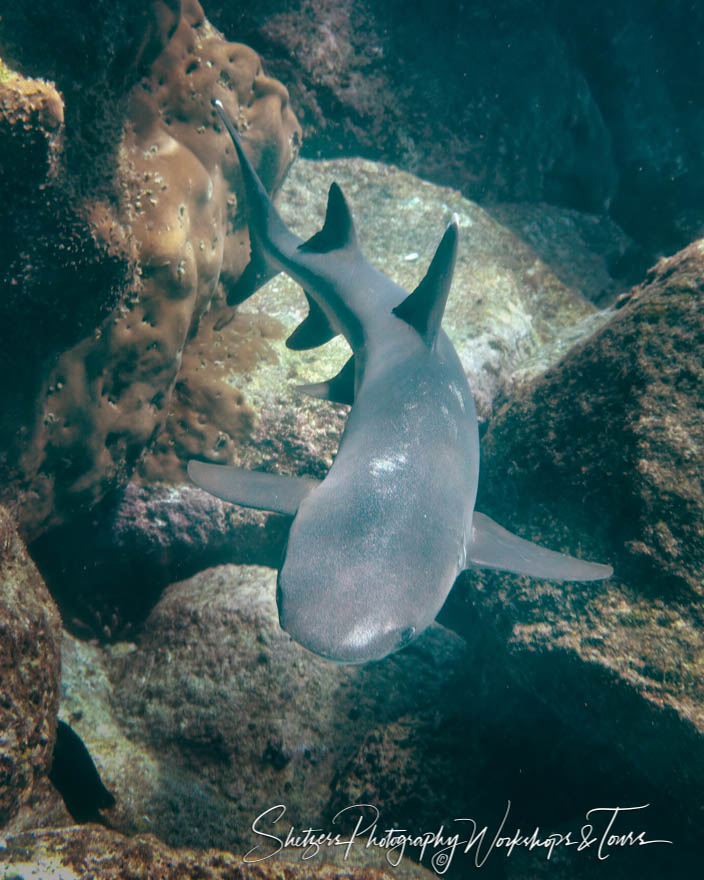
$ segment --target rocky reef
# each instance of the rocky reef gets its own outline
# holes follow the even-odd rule
[[[704,231],[701,144],[704,128],[704,104],[693,84],[700,81],[704,12],[687,0],[676,0],[664,7],[655,0],[643,0],[635,10],[630,0],[596,0],[578,7],[544,0],[509,0],[470,4],[461,0],[371,3],[366,0],[267,0],[253,11],[243,4],[214,2],[209,6],[213,20],[222,28],[232,27],[269,60],[272,71],[288,84],[304,128],[306,157],[359,155],[396,164],[434,182],[450,185],[482,204],[538,202],[610,216],[638,243],[613,270],[635,284],[654,257],[680,249]]]
[[[57,718],[61,661],[61,621],[55,605],[35,566],[26,553],[11,516],[4,508],[0,508],[0,827],[5,826],[47,786],[46,776],[51,766]]]
[[[701,448],[703,443],[701,361],[703,349],[704,246],[701,241],[655,266],[644,283],[622,298],[613,320],[541,377],[516,388],[497,410],[483,443],[485,474],[497,475],[482,480],[478,504],[507,523],[532,523],[531,539],[547,535],[559,546],[567,534],[583,534],[582,553],[615,560],[615,576],[600,585],[531,584],[483,573],[461,579],[443,620],[461,629],[462,601],[471,605],[472,626],[489,624],[498,630],[517,677],[531,685],[577,727],[619,747],[626,761],[648,768],[648,777],[679,798],[684,814],[693,807],[704,766],[703,622],[701,604],[704,579],[704,531],[702,524]]]
[[[164,587],[207,566],[229,562],[277,565],[286,532],[282,518],[223,504],[182,484],[184,461],[195,454],[244,466],[322,477],[330,466],[346,416],[345,409],[297,393],[296,383],[335,374],[348,355],[341,339],[314,351],[290,352],[283,342],[302,318],[306,303],[296,285],[281,276],[240,307],[231,323],[218,332],[206,321],[186,347],[166,430],[155,442],[139,467],[145,477],[72,522],[37,539],[31,547],[70,621],[77,617],[99,634],[114,637],[146,616]],[[533,375],[555,361],[564,349],[606,319],[576,288],[560,281],[526,243],[456,191],[432,185],[390,167],[362,160],[296,161],[281,191],[280,209],[285,220],[304,237],[314,232],[324,217],[326,189],[336,179],[351,200],[359,228],[376,264],[408,289],[413,289],[434,249],[443,223],[455,210],[460,218],[462,243],[444,325],[459,352],[483,419],[490,417],[495,394],[518,374]],[[606,278],[609,251],[589,250],[574,236],[563,264],[588,256]],[[232,443],[227,428],[247,407],[249,431]],[[219,449],[205,444],[204,436],[221,437]],[[175,475],[176,483],[156,484],[153,478]],[[228,395],[220,394],[222,376],[229,376]],[[231,411],[229,402],[236,395],[245,405]],[[194,389],[202,389],[199,400],[190,400]]]

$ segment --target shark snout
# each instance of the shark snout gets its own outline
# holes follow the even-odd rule
[[[334,605],[327,608],[306,605],[305,607],[286,601],[280,586],[277,592],[280,625],[294,640],[308,650],[328,660],[343,664],[358,664],[381,659],[409,644],[417,634],[417,628],[410,624],[398,626],[390,622],[372,618],[349,619]]]
[[[348,636],[337,641],[329,640],[296,639],[302,645],[325,659],[342,664],[359,664],[381,659],[404,647],[414,638],[416,631],[413,626],[375,632],[360,632],[360,626],[354,626]]]

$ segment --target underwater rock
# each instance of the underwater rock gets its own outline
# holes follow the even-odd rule
[[[90,825],[14,835],[0,841],[0,866],[6,866],[13,880],[27,880],[38,877],[77,880],[88,876],[96,880],[122,880],[126,877],[158,878],[162,880],[290,880],[429,880],[436,875],[405,860],[397,869],[386,863],[383,856],[368,852],[360,845],[361,856],[353,850],[350,859],[335,864],[323,859],[300,861],[301,851],[284,851],[277,857],[255,864],[245,864],[241,854],[199,847],[195,849],[171,848],[150,834],[127,837],[115,831]]]
[[[56,731],[56,718],[59,696],[61,625],[59,615],[46,587],[19,538],[13,519],[4,508],[0,508],[0,828],[6,825],[31,798],[36,787],[45,776],[50,766]]]
[[[275,598],[275,572],[264,568],[225,566],[212,569],[169,587],[144,626],[137,647],[122,643],[102,649],[66,638],[61,716],[80,734],[117,802],[108,815],[113,826],[128,833],[150,831],[169,843],[209,845],[240,849],[253,845],[252,821],[265,809],[285,801],[291,822],[313,824],[332,821],[327,811],[331,780],[360,747],[368,729],[414,711],[441,711],[448,701],[444,688],[449,669],[466,668],[464,643],[459,636],[434,626],[411,650],[366,667],[343,667],[324,662],[297,646],[279,627]]]
[[[503,202],[487,205],[487,211],[494,220],[507,227],[532,248],[558,279],[568,287],[578,291],[601,309],[610,304],[631,285],[623,281],[624,277],[630,278],[631,284],[641,280],[649,266],[641,263],[643,256],[622,229],[605,215],[591,214],[545,204]]]
[[[573,8],[562,7],[558,14],[565,33],[576,34],[580,65],[605,120],[613,146],[613,158],[620,174],[609,214],[654,257],[673,253],[704,234],[704,162],[700,146],[704,137],[704,108],[700,96],[692,96],[692,84],[702,76],[701,44],[704,37],[704,9],[685,0],[676,0],[665,8],[655,0],[644,0],[636,10],[628,0],[601,0]]]
[[[539,699],[546,700],[565,721],[600,742],[613,742],[629,765],[644,769],[654,785],[677,798],[682,824],[695,817],[704,765],[704,635],[702,609],[704,565],[704,497],[701,480],[704,433],[701,366],[704,349],[704,243],[698,242],[654,267],[644,283],[623,298],[610,322],[541,377],[516,389],[498,408],[482,444],[484,479],[480,481],[478,504],[501,519],[531,538],[553,547],[614,562],[614,578],[589,585],[535,583],[480,572],[462,575],[440,619],[459,632],[468,618],[493,633],[501,660]],[[583,536],[576,548],[566,536]]]
[[[624,879],[635,876],[657,880],[676,864],[694,867],[699,861],[695,848],[680,840],[678,805],[651,786],[645,773],[633,773],[609,744],[597,744],[559,719],[554,712],[509,678],[505,668],[492,666],[493,655],[469,646],[468,659],[475,674],[448,669],[449,701],[440,711],[412,713],[370,730],[360,748],[334,781],[330,813],[354,803],[370,803],[380,807],[380,823],[406,829],[436,829],[442,825],[445,835],[457,834],[466,841],[471,835],[471,821],[488,830],[467,853],[460,845],[446,870],[449,877],[467,878],[478,862],[489,877],[525,878],[548,877],[558,880],[593,877],[600,866],[592,847],[587,853],[557,846],[548,860],[545,847],[518,846],[510,853],[500,844],[493,850],[490,842],[505,819],[501,834],[508,841],[517,829],[527,838],[538,826],[540,838],[563,834],[578,839],[589,809],[602,804],[652,804],[638,821],[653,839],[678,839],[678,854],[667,846],[613,853],[624,873],[613,875]],[[405,855],[427,866],[443,867],[442,856],[431,845],[423,854],[418,846],[408,845]],[[343,818],[340,822],[349,833],[351,824]],[[603,830],[598,818],[594,827]]]
[[[4,465],[9,476],[2,495],[15,504],[23,533],[32,537],[95,502],[129,475],[145,446],[162,427],[180,367],[183,346],[215,296],[219,279],[225,285],[237,278],[248,257],[247,235],[239,230],[236,191],[238,167],[227,137],[215,121],[210,99],[216,95],[247,128],[253,157],[268,187],[278,186],[296,151],[300,134],[283,86],[264,75],[257,54],[243,45],[227,42],[207,21],[197,1],[183,2],[179,20],[146,76],[125,95],[121,128],[112,149],[112,193],[83,193],[79,205],[84,227],[82,234],[115,270],[108,280],[97,271],[78,285],[78,292],[102,304],[109,299],[112,312],[82,326],[77,344],[52,359],[39,359],[30,395],[14,401],[11,450]],[[27,266],[10,268],[25,288],[10,301],[18,304],[7,325],[23,321],[22,301],[35,290],[25,278]],[[63,153],[57,185],[71,194],[77,183]],[[70,143],[72,115],[66,107],[65,140]],[[30,409],[37,416],[34,424],[15,418]],[[40,281],[48,257],[40,255]],[[57,297],[64,291],[51,287]],[[223,385],[223,395],[233,397]]]
[[[599,211],[615,190],[616,176],[609,135],[586,79],[571,58],[567,42],[532,3],[518,2],[467,5],[459,2],[372,5],[361,0],[324,3],[299,0],[272,3],[255,17],[244,10],[214,1],[211,12],[221,27],[233,25],[260,49],[277,75],[288,82],[296,107],[300,109],[308,157],[358,155],[393,163],[437,183],[455,186],[472,199],[554,200],[580,210]]]
[[[382,663],[354,669],[325,664],[298,648],[277,626],[272,572],[228,566],[173,586],[138,647],[125,642],[105,648],[65,638],[62,713],[80,733],[118,801],[108,817],[119,829],[142,836],[147,830],[180,844],[228,846],[245,853],[251,844],[244,837],[254,817],[236,806],[261,799],[262,810],[278,802],[291,806],[288,818],[329,829],[336,810],[366,800],[379,806],[382,824],[431,832],[461,816],[495,827],[511,799],[512,821],[524,828],[580,828],[589,807],[623,800],[658,804],[652,835],[669,837],[679,819],[677,807],[648,785],[647,770],[625,772],[620,755],[607,745],[595,745],[510,679],[488,632],[476,628],[468,645],[438,627],[416,645]],[[544,853],[529,853],[525,877],[533,877],[545,862]],[[554,877],[578,877],[582,856]],[[641,872],[648,879],[662,876],[663,862],[647,852],[656,873]],[[457,877],[472,859],[456,857]],[[629,850],[628,868],[643,862]],[[295,747],[302,734],[310,755]],[[398,870],[411,870],[410,851]],[[513,865],[509,859],[510,877],[524,877]],[[328,776],[329,791],[319,780]]]
[[[666,7],[654,0],[643,0],[635,11],[630,0],[597,0],[577,7],[538,0],[497,0],[468,4],[462,0],[370,3],[359,0],[267,0],[251,12],[245,5],[211,0],[208,12],[221,29],[234,31],[262,54],[273,73],[287,83],[304,126],[306,157],[354,155],[391,162],[433,181],[457,186],[464,194],[481,202],[530,201],[607,214],[648,250],[648,266],[658,254],[679,249],[704,232],[702,143],[704,122],[701,97],[694,85],[702,76],[701,43],[704,32],[704,13],[692,0],[675,0]]]
[[[227,563],[266,565],[275,568],[279,561],[286,538],[289,521],[285,518],[228,504],[189,485],[145,484],[132,482],[116,497],[107,498],[87,514],[73,519],[71,523],[47,533],[31,545],[32,558],[46,575],[48,585],[61,609],[67,629],[78,636],[91,636],[110,641],[127,638],[143,621],[168,585],[212,566]]]

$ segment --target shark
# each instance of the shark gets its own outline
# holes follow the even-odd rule
[[[308,394],[351,406],[332,466],[323,480],[253,471],[195,460],[188,463],[189,476],[201,489],[235,504],[293,517],[277,578],[277,602],[280,625],[296,642],[325,659],[349,665],[379,660],[409,644],[434,621],[460,572],[472,567],[496,569],[539,578],[586,581],[610,577],[612,566],[582,560],[543,547],[511,533],[475,508],[480,457],[477,413],[464,369],[441,324],[457,254],[459,222],[453,214],[421,283],[410,294],[370,264],[361,253],[351,212],[338,185],[331,183],[323,227],[306,242],[287,228],[251,164],[236,130],[219,101],[212,102],[231,138],[239,160],[248,212],[251,260],[228,296],[229,305],[240,303],[280,270],[304,288],[310,311],[286,342],[291,349],[315,348],[341,332],[353,353],[339,373],[328,381],[301,386]]]

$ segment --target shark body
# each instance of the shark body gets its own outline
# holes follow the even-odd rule
[[[369,264],[361,253],[349,209],[338,186],[331,185],[324,228],[305,243],[287,229],[255,173],[227,116],[215,103],[239,156],[248,203],[252,259],[228,302],[240,302],[280,270],[302,285],[310,305],[309,315],[286,342],[292,348],[311,348],[342,332],[354,353],[340,373],[328,382],[303,387],[308,393],[352,405],[333,465],[323,481],[280,476],[191,461],[188,474],[199,486],[229,502],[294,515],[276,587],[280,624],[299,644],[328,659],[347,664],[379,659],[407,644],[435,620],[459,572],[471,566],[495,568],[546,578],[589,580],[608,577],[613,569],[551,551],[513,535],[474,508],[479,472],[479,438],[474,402],[459,357],[440,325],[452,278],[457,247],[458,220],[453,216],[422,283],[411,295]]]

